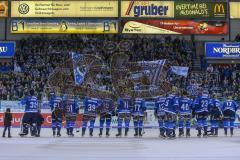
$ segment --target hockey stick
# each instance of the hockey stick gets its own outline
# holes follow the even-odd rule
[[[79,133],[80,131],[80,125],[79,127],[77,122],[79,122],[78,119],[78,113],[76,117],[75,127],[74,127],[76,131],[76,133]]]

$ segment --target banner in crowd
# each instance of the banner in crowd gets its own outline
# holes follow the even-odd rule
[[[0,103],[0,108],[5,110],[6,108],[19,109],[21,110],[23,107],[21,105],[20,101],[13,101],[1,100]]]
[[[122,22],[123,29],[122,33],[129,34],[187,34],[185,35],[192,34],[202,34],[206,35],[209,34],[214,35],[218,35],[227,34],[228,28],[228,24],[224,21],[203,21],[183,20],[155,20],[151,19],[153,20],[144,20],[126,21],[128,20]]]
[[[82,66],[84,67],[80,67],[78,64],[78,60],[83,57],[80,57],[83,55],[79,54],[78,54],[74,52],[72,52],[72,59],[74,74],[75,84],[77,85],[81,85],[83,83],[86,73],[87,70],[86,67]]]
[[[235,19],[240,19],[240,2],[229,2],[230,4],[230,18]]]
[[[139,65],[140,66],[143,68],[144,74],[149,75],[146,77],[149,77],[149,81],[151,82],[151,85],[155,85],[161,74],[163,68],[166,62],[166,61],[164,58],[163,60],[147,61],[141,61],[137,62]]]
[[[4,41],[0,41],[0,58],[10,58],[14,56],[15,52],[15,42]]]
[[[11,33],[43,33],[48,34],[46,33],[65,34],[113,34],[118,33],[118,21],[116,20],[90,20],[70,19],[21,19],[11,20]]]
[[[240,58],[240,43],[234,42],[206,42],[205,44],[205,48],[206,58],[210,58],[221,59],[221,58],[232,59]]]
[[[102,0],[98,1],[94,0],[88,1],[90,0],[70,1],[60,1],[56,0],[52,1],[48,1],[12,1],[11,6],[11,17],[118,17],[118,1],[116,0]]]
[[[8,17],[8,1],[0,1],[0,18],[3,17]]]
[[[172,1],[133,1],[127,0],[129,1],[121,1],[121,17],[150,17],[167,18],[174,18],[174,2]]]
[[[175,11],[174,9],[175,14],[175,18],[226,18],[227,14],[227,3],[225,2],[189,2],[179,1],[175,1]]]
[[[182,76],[187,77],[188,73],[189,67],[174,66],[171,66],[171,71],[176,74]]]

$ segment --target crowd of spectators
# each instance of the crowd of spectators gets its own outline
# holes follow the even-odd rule
[[[126,40],[132,43],[132,45],[126,52],[129,56],[131,61],[149,61],[161,59],[167,59],[167,66],[185,66],[189,67],[189,76],[185,77],[174,75],[169,78],[169,81],[179,88],[186,88],[190,86],[198,86],[208,88],[219,87],[223,86],[222,90],[234,91],[235,93],[239,93],[240,87],[240,77],[238,72],[240,65],[228,66],[209,66],[205,72],[197,73],[193,71],[193,59],[195,56],[195,50],[194,43],[183,38],[159,37],[149,37],[131,36],[125,37],[121,35],[116,36],[110,35],[94,35],[84,36],[67,36],[55,38],[39,37],[24,39],[16,42],[17,46],[15,56],[8,62],[1,63],[0,67],[7,67],[10,69],[5,72],[0,72],[0,100],[19,100],[27,93],[30,88],[33,88],[37,91],[39,99],[45,98],[44,87],[46,86],[49,76],[54,70],[58,66],[65,62],[69,58],[72,51],[83,54],[94,54],[100,56],[108,65],[113,52],[106,51],[104,47],[108,43],[113,42],[118,44],[122,41]]]
[[[240,42],[240,34],[238,34],[235,39],[236,42]]]

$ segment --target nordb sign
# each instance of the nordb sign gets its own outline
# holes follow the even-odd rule
[[[0,58],[10,58],[14,56],[15,50],[15,42],[0,41]]]
[[[240,58],[240,43],[232,42],[206,42],[205,44],[205,48],[206,58],[214,58],[219,59],[223,58],[228,59],[233,59]]]

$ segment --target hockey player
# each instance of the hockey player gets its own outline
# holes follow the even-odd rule
[[[207,135],[207,131],[208,127],[207,120],[211,103],[211,100],[208,94],[208,92],[203,92],[199,97],[195,99],[194,104],[194,113],[196,114],[197,124],[197,128],[198,132],[197,136],[200,137],[201,137],[202,132],[201,134],[202,127],[204,129],[204,133],[203,136],[206,137]]]
[[[230,132],[231,136],[233,136],[234,124],[234,123],[236,116],[236,112],[238,108],[238,107],[237,103],[233,100],[231,96],[228,96],[227,100],[224,101],[222,108],[222,110],[224,118],[224,132],[227,137],[227,130],[229,126],[229,122],[230,124]]]
[[[103,100],[102,105],[100,109],[100,131],[99,135],[101,138],[103,131],[103,129],[105,121],[106,121],[106,137],[108,137],[111,135],[109,134],[112,118],[112,116],[115,110],[113,101],[111,100],[113,99],[107,98]]]
[[[222,116],[222,112],[221,110],[222,106],[221,102],[217,99],[217,95],[215,94],[213,99],[212,100],[210,109],[210,113],[211,129],[211,135],[216,136],[218,136],[219,121],[221,120]]]
[[[124,120],[125,126],[125,136],[129,135],[128,134],[129,128],[131,117],[132,100],[130,96],[126,96],[123,98],[119,98],[117,103],[118,105],[117,109],[118,119],[118,134],[117,132],[116,137],[121,137],[122,135],[122,128],[123,126],[122,125]]]
[[[191,99],[186,96],[188,95],[186,91],[183,91],[183,95],[182,96],[179,100],[179,106],[178,110],[179,116],[179,123],[178,121],[179,129],[179,137],[185,136],[184,135],[184,124],[186,127],[186,137],[190,137],[191,120],[192,112],[192,105],[193,103]]]
[[[134,105],[132,109],[132,114],[134,123],[134,127],[135,131],[134,137],[138,137],[136,136],[142,137],[143,123],[146,109],[145,104],[145,103],[144,99],[140,98],[136,98],[134,102]]]
[[[63,109],[61,105],[62,101],[62,97],[58,96],[57,96],[53,93],[52,97],[51,98],[49,103],[51,108],[52,116],[52,125],[53,135],[55,138],[56,134],[56,128],[57,130],[57,136],[60,137],[61,135],[62,122],[63,114]]]
[[[28,134],[29,128],[30,126],[31,130],[31,135],[37,137],[37,126],[38,109],[38,102],[37,98],[34,94],[34,90],[30,90],[30,95],[25,97],[21,102],[24,106],[25,104],[25,112],[23,116],[22,123],[22,130],[20,134],[18,135],[23,136],[24,136]]]
[[[97,116],[98,109],[100,109],[102,103],[101,100],[97,99],[98,98],[85,97],[83,104],[84,102],[84,112],[83,116],[82,131],[82,136],[86,135],[85,134],[88,122],[89,120],[90,124],[89,130],[89,134],[92,138],[93,135],[93,132],[95,120]]]
[[[78,99],[75,97],[69,95],[65,95],[63,98],[63,100],[62,104],[65,117],[66,121],[66,123],[67,135],[72,136],[74,136],[73,131],[75,124],[77,116],[77,115],[79,111]]]
[[[175,124],[177,116],[177,111],[179,104],[178,99],[175,94],[170,94],[166,97],[165,106],[164,112],[165,110],[166,114],[166,136],[169,138],[174,138],[176,137],[175,130]]]
[[[166,138],[165,134],[165,130],[166,124],[165,125],[166,119],[166,114],[165,110],[166,104],[165,106],[166,98],[167,97],[162,96],[160,97],[158,97],[155,103],[155,115],[158,119],[158,121],[160,133],[159,137],[164,138]]]
[[[44,118],[42,114],[41,115],[41,111],[39,108],[38,112],[37,121],[37,137],[40,137],[41,127],[44,122]]]

